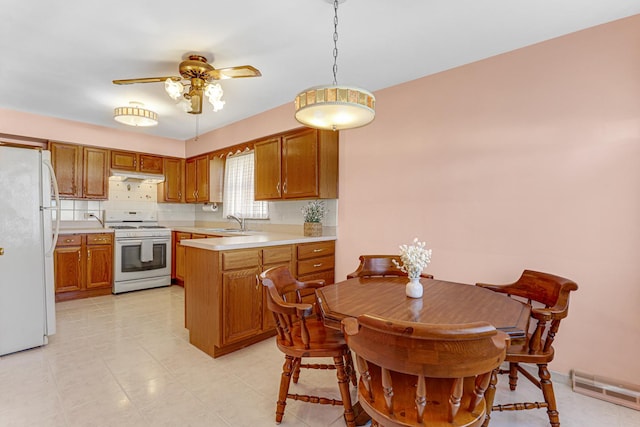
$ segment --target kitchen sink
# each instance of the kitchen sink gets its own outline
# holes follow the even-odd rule
[[[209,232],[233,233],[241,233],[249,230],[242,230],[235,228],[202,228],[201,230]]]

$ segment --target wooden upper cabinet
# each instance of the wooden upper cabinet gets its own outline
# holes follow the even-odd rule
[[[55,172],[61,198],[86,199],[108,199],[108,150],[71,144],[52,142],[50,148],[52,155],[52,162]]]
[[[172,202],[177,203],[184,202],[184,195],[185,191],[184,187],[185,181],[184,177],[185,171],[185,160],[176,158],[164,158],[164,168],[165,182],[158,184],[158,202]]]
[[[209,202],[209,159],[208,155],[204,155],[189,159],[186,162],[185,173],[186,182],[185,189],[185,198],[186,202]]]
[[[161,156],[157,156],[141,153],[122,151],[111,150],[111,168],[119,170],[136,171],[148,173],[163,173],[163,159]]]
[[[108,196],[108,150],[89,147],[83,147],[83,197],[93,199],[106,199]]]
[[[52,142],[49,147],[51,152],[52,162],[56,176],[60,195],[63,198],[80,198],[82,191],[82,146],[70,144],[56,143]]]
[[[338,198],[338,132],[304,128],[260,141],[255,143],[256,174],[255,185],[255,200],[330,198]]]
[[[318,131],[309,129],[290,135],[285,135],[282,139],[282,158],[283,198],[298,198],[319,197],[319,150]]]
[[[281,199],[282,195],[281,172],[281,137],[273,137],[255,143],[254,147],[255,169],[255,200],[261,200]]]

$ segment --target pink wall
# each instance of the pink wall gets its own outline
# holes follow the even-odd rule
[[[523,269],[538,269],[574,279],[581,287],[572,297],[571,314],[560,330],[553,370],[566,373],[574,369],[640,383],[640,369],[634,355],[640,353],[639,329],[640,275],[640,166],[640,16],[631,17],[377,92],[377,117],[370,126],[341,133],[339,218],[336,274],[339,279],[355,268],[359,253],[396,253],[398,245],[419,237],[433,249],[433,260],[428,270],[438,278],[469,283],[478,281],[504,283],[516,281]],[[186,152],[189,156],[297,126],[289,104],[187,142]]]
[[[543,270],[573,279],[581,286],[571,299],[571,313],[560,331],[554,370],[564,372],[575,369],[640,383],[640,368],[634,356],[640,352],[640,261],[640,16],[635,16],[377,92],[377,117],[370,126],[342,133],[341,146],[339,225],[337,278],[354,270],[359,253],[397,253],[397,246],[418,237],[434,250],[429,271],[437,277],[467,283],[478,281],[504,283],[515,281],[524,268]]]
[[[158,137],[145,134],[143,130],[136,132],[103,127],[89,124],[9,110],[0,108],[0,134],[13,135],[45,140],[52,140],[87,145],[151,153],[167,156],[185,157],[185,146],[184,141],[167,138]]]

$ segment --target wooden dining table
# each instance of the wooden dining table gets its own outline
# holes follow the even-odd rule
[[[525,339],[528,326],[531,306],[501,294],[472,285],[425,278],[419,279],[424,291],[422,298],[408,298],[405,293],[406,277],[371,277],[369,278],[354,278],[316,289],[316,296],[327,327],[340,329],[341,321],[347,317],[356,317],[362,314],[370,314],[392,319],[434,324],[458,324],[485,321],[508,334],[512,343]],[[369,418],[357,402],[354,406],[357,426],[364,425]],[[487,404],[489,409],[493,403],[492,398]],[[491,411],[487,411],[487,423]]]
[[[505,332],[514,340],[524,337],[527,330],[531,307],[504,295],[471,285],[433,279],[420,278],[424,290],[422,298],[408,298],[405,293],[406,277],[372,277],[370,278],[353,278],[317,289],[316,293],[326,326],[340,329],[340,322],[347,317],[356,317],[362,314],[369,314],[397,320],[436,324],[456,324],[486,321]]]

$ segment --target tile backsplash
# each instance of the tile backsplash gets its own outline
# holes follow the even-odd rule
[[[110,181],[108,200],[104,201],[76,200],[60,200],[61,221],[84,221],[91,220],[90,213],[102,219],[104,210],[157,210],[159,222],[171,225],[197,225],[197,223],[220,222],[229,221],[222,216],[222,204],[219,204],[217,211],[203,209],[204,204],[157,203],[157,185],[138,182],[132,182]],[[280,201],[276,202],[269,202],[269,220],[248,220],[248,224],[303,224],[303,219],[301,210],[309,201]],[[337,226],[337,216],[338,200],[334,199],[325,200],[327,215],[323,221],[324,226],[333,227]]]

